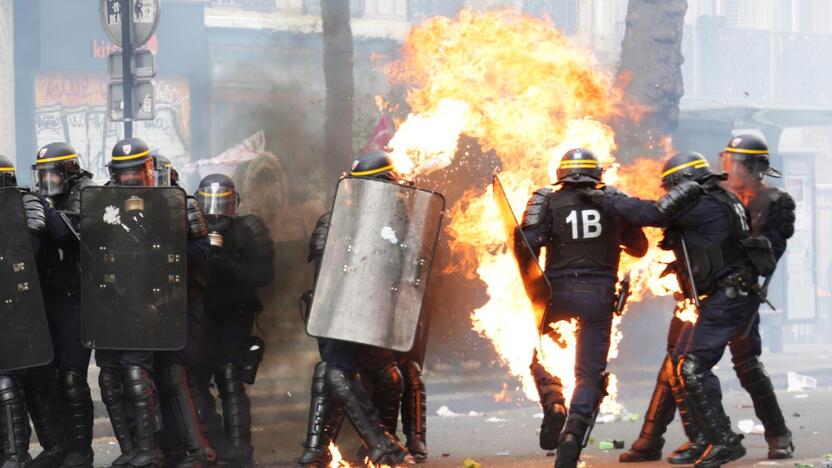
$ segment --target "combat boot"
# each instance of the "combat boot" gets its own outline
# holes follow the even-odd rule
[[[539,444],[542,450],[555,450],[558,446],[558,440],[567,417],[563,392],[562,382],[559,378],[550,374],[537,359],[536,350],[530,368],[535,382],[544,416],[541,425],[539,436]]]
[[[135,448],[126,409],[122,382],[119,370],[109,368],[100,368],[99,383],[102,401],[106,407],[114,435],[118,443],[121,453],[110,465],[116,467],[128,466],[135,453]]]
[[[667,458],[668,463],[673,464],[693,464],[698,460],[707,448],[709,444],[700,430],[683,397],[681,385],[678,377],[674,374],[671,380],[671,387],[674,400],[678,409],[683,428],[688,440],[673,451]]]
[[[685,355],[679,363],[677,378],[681,379],[682,395],[699,429],[710,444],[694,465],[698,468],[714,468],[743,457],[746,451],[741,442],[744,436],[733,433],[730,428],[730,422],[719,400],[712,398],[705,389],[705,381],[709,370],[696,355]]]
[[[326,371],[326,384],[334,399],[340,403],[368,450],[368,457],[373,463],[393,465],[402,464],[414,464],[415,460],[408,452],[406,448],[392,435],[388,433],[378,416],[372,409],[372,404],[367,396],[356,375],[349,377],[345,371],[339,368],[328,367]]]
[[[0,443],[2,447],[3,457],[0,461],[0,468],[24,468],[31,460],[28,452],[31,433],[22,390],[15,376],[0,374]]]
[[[396,435],[397,430],[397,426],[403,391],[403,378],[400,369],[396,363],[389,363],[388,365],[372,374],[373,395],[372,402],[379,412],[379,416],[388,433]]]
[[[344,414],[340,406],[334,402],[327,388],[325,378],[327,364],[324,360],[316,364],[313,374],[307,436],[303,445],[304,451],[296,463],[295,468],[327,468],[332,458],[329,447],[336,437],[342,423]]]
[[[555,468],[576,468],[577,466],[587,433],[594,423],[594,419],[577,413],[570,413],[567,419],[562,433],[559,440],[558,445],[555,462]]]
[[[87,369],[60,369],[60,384],[65,403],[66,419],[70,428],[70,450],[60,467],[64,468],[93,468],[94,454],[92,449],[93,405],[87,379]]]
[[[128,403],[132,408],[134,441],[135,445],[135,454],[129,461],[129,465],[133,467],[141,467],[164,468],[164,457],[160,449],[158,435],[157,398],[152,379],[148,371],[138,366],[128,366],[125,370],[125,394]]]
[[[672,422],[676,408],[676,404],[672,392],[671,380],[673,376],[673,366],[670,356],[666,356],[657,378],[657,382],[648,407],[640,435],[627,452],[622,453],[619,457],[619,462],[626,463],[652,461],[661,459],[661,451],[665,442],[663,437],[668,425]]]
[[[406,446],[418,464],[427,460],[428,452],[426,441],[426,424],[427,414],[425,385],[422,379],[422,370],[419,364],[410,360],[405,360],[400,364],[405,380],[404,392],[402,399],[401,415],[403,430],[406,437]]]
[[[28,369],[24,374],[24,382],[27,408],[39,442],[43,449],[32,461],[28,466],[32,468],[56,468],[60,466],[69,451],[66,430],[63,423],[57,388],[57,370],[50,367]]]
[[[770,378],[758,356],[751,356],[746,358],[736,360],[734,368],[742,386],[749,394],[752,400],[756,416],[761,420],[765,430],[765,438],[769,446],[768,459],[784,459],[791,458],[794,450],[791,433],[787,427],[772,384]]]
[[[222,403],[224,428],[230,444],[229,450],[220,458],[220,464],[233,463],[238,466],[253,466],[253,454],[254,448],[251,442],[251,416],[250,401],[246,393],[239,368],[233,363],[228,362],[220,364],[215,374],[215,378]]]
[[[216,455],[213,449],[203,435],[199,423],[198,414],[191,395],[191,386],[188,381],[189,377],[187,369],[183,365],[175,363],[168,363],[165,367],[164,381],[168,400],[180,431],[180,440],[185,450],[185,458],[176,464],[176,468],[204,468],[216,462]]]

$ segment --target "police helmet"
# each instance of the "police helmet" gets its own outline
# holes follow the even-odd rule
[[[178,177],[173,177],[176,172],[173,168],[172,164],[168,158],[158,153],[158,150],[152,150],[150,154],[154,161],[154,167],[155,185],[162,187],[175,186],[178,181]]]
[[[209,225],[219,224],[224,219],[230,219],[236,217],[240,199],[233,181],[231,178],[223,174],[210,174],[201,180],[195,196],[196,199],[202,207],[207,221]]]
[[[767,175],[771,177],[779,178],[782,176],[780,172],[770,166],[769,151],[766,143],[761,137],[750,134],[742,134],[734,137],[729,141],[725,148],[720,154],[720,162],[722,170],[730,174],[735,173],[734,165],[738,164],[744,166],[745,170],[760,179]]]
[[[603,171],[596,156],[591,151],[581,148],[574,148],[566,152],[561,159],[556,172],[557,178],[557,183],[561,184],[572,183],[600,183]]]
[[[16,174],[13,162],[8,158],[0,154],[0,187],[13,187],[17,186]]]
[[[374,150],[361,155],[353,162],[350,174],[353,177],[369,177],[393,181],[398,180],[398,175],[395,170],[395,165],[393,159],[388,153],[378,150]]]
[[[43,196],[52,197],[68,193],[70,180],[82,172],[77,152],[72,146],[64,142],[54,142],[44,146],[37,151],[35,162],[32,166],[32,178],[35,191]]]
[[[700,153],[696,152],[682,152],[668,158],[663,167],[661,177],[661,183],[663,188],[668,189],[678,184],[684,180],[690,180],[702,183],[713,174],[710,170],[709,164],[705,157]]]
[[[133,186],[155,186],[154,176],[155,162],[146,143],[139,138],[129,138],[119,141],[113,148],[111,161],[108,165],[112,180],[118,185]]]

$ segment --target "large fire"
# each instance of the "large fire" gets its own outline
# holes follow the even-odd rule
[[[632,195],[653,199],[661,193],[657,178],[661,161],[644,159],[629,167],[618,167],[614,157],[614,134],[607,121],[626,107],[609,73],[600,67],[591,53],[569,42],[549,21],[509,11],[479,13],[465,10],[456,18],[432,18],[412,30],[403,47],[403,58],[387,69],[391,80],[409,85],[407,100],[412,112],[399,127],[390,144],[399,168],[413,176],[450,165],[461,133],[477,139],[485,151],[494,150],[502,162],[500,178],[515,214],[521,214],[533,190],[550,184],[561,156],[570,148],[582,147],[593,151],[606,168],[605,181]],[[563,380],[567,402],[574,387],[575,321],[550,324],[561,338],[559,342],[538,335],[536,315],[520,281],[514,259],[502,247],[505,242],[490,186],[484,193],[469,193],[449,209],[448,229],[453,238],[452,250],[487,286],[488,302],[471,314],[473,329],[488,339],[512,374],[520,379],[526,397],[536,401],[538,397],[528,368],[535,351],[546,369]],[[677,289],[673,275],[657,279],[672,255],[655,247],[662,233],[649,228],[650,252],[642,260],[623,256],[620,273],[632,272],[631,300],[640,300],[648,293],[664,296]],[[616,399],[616,382],[613,375],[603,411],[620,412]],[[614,321],[609,356],[615,358],[620,337],[618,316]]]

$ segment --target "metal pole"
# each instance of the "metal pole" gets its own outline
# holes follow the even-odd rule
[[[132,95],[133,77],[131,64],[133,51],[131,26],[132,22],[131,0],[119,0],[121,9],[122,51],[123,95],[124,138],[132,138],[133,134],[133,99]]]

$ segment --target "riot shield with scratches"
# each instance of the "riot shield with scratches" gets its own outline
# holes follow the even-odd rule
[[[371,178],[349,177],[341,180],[337,186],[331,221],[307,326],[307,332],[313,336],[353,342],[399,351],[409,351],[413,346],[444,210],[445,200],[440,194],[410,186]]]
[[[186,193],[178,187],[159,188],[105,186],[84,188],[81,195],[82,339],[86,347],[98,349],[136,350],[174,350],[183,348],[186,338],[187,287],[187,238]]]

